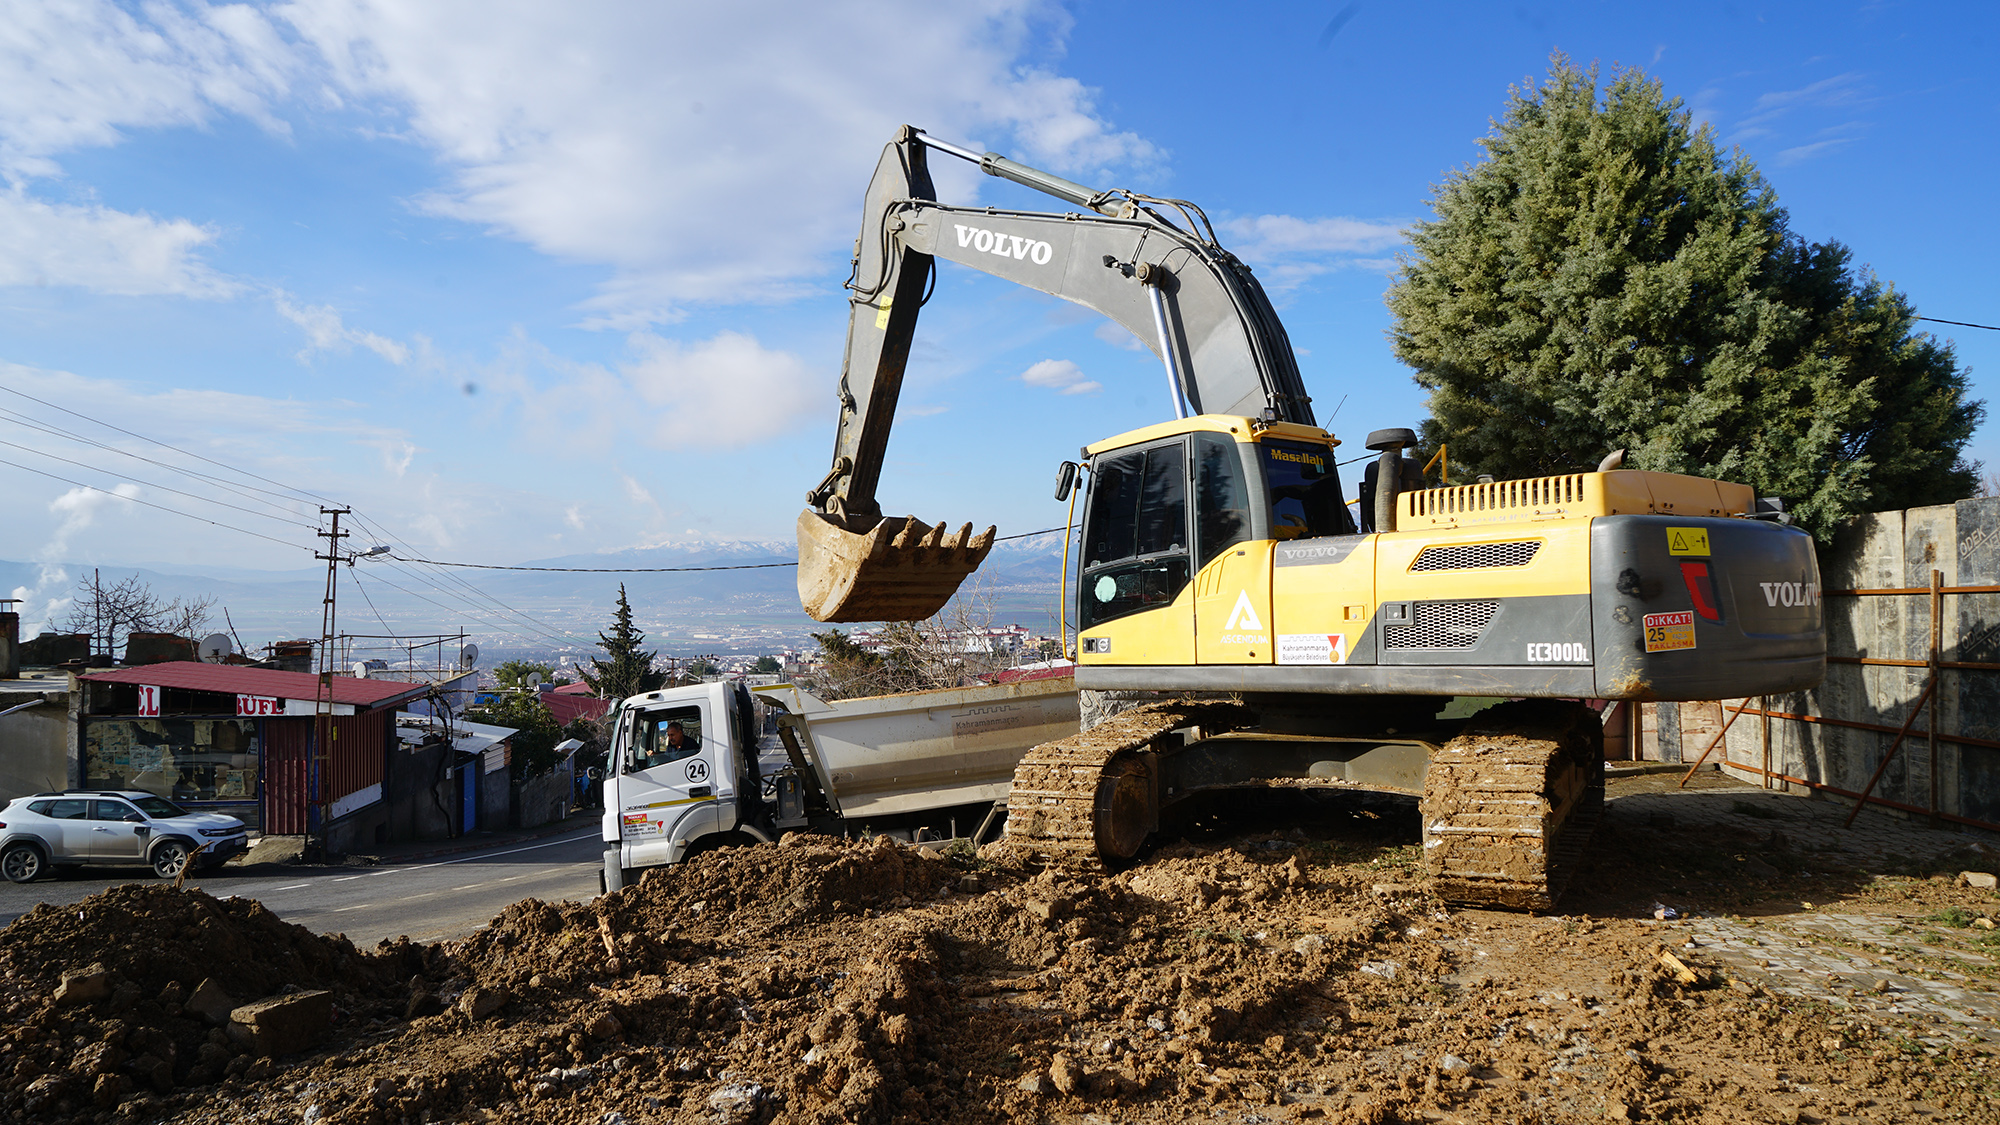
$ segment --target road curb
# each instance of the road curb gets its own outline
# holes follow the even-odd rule
[[[363,866],[388,866],[425,861],[455,855],[488,850],[513,844],[526,843],[562,835],[599,824],[599,813],[577,814],[541,829],[517,833],[497,833],[477,839],[459,838],[449,843],[419,852],[384,854],[349,852],[339,861],[323,863],[291,862],[286,863],[270,862],[253,865],[232,866],[232,870],[239,872],[268,867],[300,868],[333,868]]]

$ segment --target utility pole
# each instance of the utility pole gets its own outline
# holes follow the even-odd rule
[[[308,826],[316,838],[317,858],[323,862],[327,858],[330,805],[329,788],[332,743],[336,736],[333,723],[333,647],[336,616],[337,566],[343,559],[338,542],[349,535],[340,529],[340,519],[352,510],[320,508],[320,514],[331,517],[331,529],[316,534],[328,540],[327,553],[314,556],[329,562],[323,604],[323,628],[319,653],[315,708],[314,740],[310,760],[308,796],[312,806],[312,822]]]

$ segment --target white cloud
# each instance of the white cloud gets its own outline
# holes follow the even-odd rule
[[[421,145],[441,161],[446,181],[413,202],[561,259],[611,268],[585,314],[585,326],[628,331],[678,320],[697,304],[786,300],[820,288],[824,271],[838,265],[859,220],[855,205],[883,143],[906,121],[976,148],[995,147],[1064,174],[1104,184],[1155,168],[1164,155],[1144,139],[1107,123],[1089,87],[1037,61],[1060,51],[1070,18],[1056,0],[892,0],[811,4],[758,0],[726,5],[619,0],[577,6],[522,0],[295,0],[266,7],[163,0],[131,9],[106,0],[11,6],[0,30],[0,176],[13,181],[59,174],[55,156],[78,147],[112,145],[133,129],[204,127],[225,114],[246,117],[280,133],[300,105],[341,112],[363,135]],[[939,160],[940,189],[963,200],[995,185],[954,161]],[[209,234],[193,224],[130,218],[180,240],[175,263]],[[305,324],[312,339],[381,344]]]
[[[1095,328],[1093,334],[1100,341],[1125,350],[1138,351],[1147,351],[1146,345],[1141,341],[1127,328],[1115,321],[1105,318]]]
[[[73,0],[67,3],[14,3],[0,22],[0,106],[0,175],[10,180],[58,173],[53,155],[72,148],[115,144],[126,129],[203,125],[219,111],[240,114],[282,134],[287,128],[270,110],[272,100],[285,94],[296,61],[266,14],[245,4],[176,6],[149,2],[132,11],[108,0]]]
[[[1217,225],[1231,238],[1230,249],[1257,268],[1263,284],[1274,293],[1282,293],[1298,287],[1314,277],[1339,269],[1355,268],[1379,271],[1394,265],[1392,260],[1369,256],[1403,244],[1406,222],[1375,222],[1345,217],[1308,219],[1287,215],[1265,215],[1228,219]]]
[[[353,345],[357,344],[367,348],[392,364],[404,365],[409,357],[409,346],[374,333],[346,327],[338,311],[330,306],[294,305],[291,294],[275,289],[270,296],[279,314],[293,322],[307,334],[308,346],[299,352],[297,358],[302,362],[308,362],[314,353],[321,351],[344,353]]]
[[[1070,395],[1093,393],[1102,389],[1100,383],[1086,379],[1078,365],[1068,360],[1044,359],[1030,366],[1020,377],[1027,385],[1057,390],[1059,394]]]
[[[627,359],[612,365],[569,361],[524,338],[516,338],[513,355],[482,374],[481,384],[520,406],[521,417],[539,439],[564,447],[606,449],[633,440],[664,450],[744,448],[787,432],[806,417],[831,415],[831,379],[788,352],[770,349],[746,334],[727,331],[690,343],[645,331],[629,335]]]
[[[115,295],[165,294],[204,298],[228,296],[239,287],[197,260],[194,252],[215,238],[214,231],[183,219],[164,220],[100,207],[48,203],[29,196],[19,187],[0,190],[0,286],[72,286]]]
[[[781,434],[808,413],[819,413],[826,404],[826,380],[815,375],[795,354],[765,348],[753,338],[736,332],[724,332],[692,346],[649,333],[635,334],[630,341],[637,356],[618,372],[644,402],[656,408],[655,438],[662,447],[727,447],[748,445]]]
[[[1230,247],[1241,256],[1265,258],[1279,255],[1304,253],[1343,254],[1377,252],[1402,244],[1404,223],[1381,223],[1343,217],[1307,219],[1286,215],[1263,215],[1226,220],[1220,226],[1234,239]]]
[[[810,286],[852,241],[861,189],[895,126],[908,122],[969,145],[1015,143],[1022,157],[1075,176],[1148,165],[1161,155],[1143,139],[1108,127],[1077,80],[1022,64],[1024,56],[1066,28],[1066,16],[1051,0],[993,0],[947,5],[911,0],[872,4],[753,2],[722,5],[623,3],[576,5],[460,0],[408,5],[381,0],[297,0],[279,11],[320,54],[337,89],[405,117],[407,135],[435,152],[450,171],[451,183],[419,201],[423,208],[488,228],[558,258],[609,265],[616,271],[589,308],[591,326],[626,329],[679,318],[689,304],[790,298]]]

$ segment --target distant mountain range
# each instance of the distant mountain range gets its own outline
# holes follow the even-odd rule
[[[796,591],[796,546],[791,542],[730,540],[685,542],[532,560],[522,566],[642,573],[500,570],[429,566],[390,559],[363,559],[340,571],[337,631],[350,634],[445,634],[463,630],[482,647],[482,665],[513,658],[550,659],[564,653],[583,657],[609,625],[621,581],[649,646],[665,655],[756,654],[812,647],[808,633],[826,629],[801,612]],[[271,640],[319,635],[324,570],[262,571],[223,566],[144,563],[99,567],[108,583],[135,574],[163,598],[215,598],[211,627],[226,632],[224,609],[242,642],[254,652]],[[1022,625],[1037,633],[1054,633],[1063,536],[1051,533],[1000,543],[960,593],[970,619],[995,625]],[[0,560],[0,591],[35,590],[41,568],[37,564]],[[394,641],[370,638],[353,641],[356,656],[393,656]],[[34,597],[68,593],[90,566],[68,563],[69,589],[39,591]]]

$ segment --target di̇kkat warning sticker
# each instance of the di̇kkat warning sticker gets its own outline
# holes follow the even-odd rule
[[[651,819],[646,812],[622,813],[622,835],[628,838],[657,836],[662,831],[662,823]]]
[[[1711,554],[1708,531],[1704,528],[1668,527],[1666,531],[1670,556],[1698,556],[1705,557]]]
[[[1344,664],[1347,658],[1345,634],[1280,634],[1277,639],[1277,664]]]
[[[1643,620],[1645,635],[1645,651],[1649,653],[1696,648],[1696,642],[1692,611],[1646,614]]]

